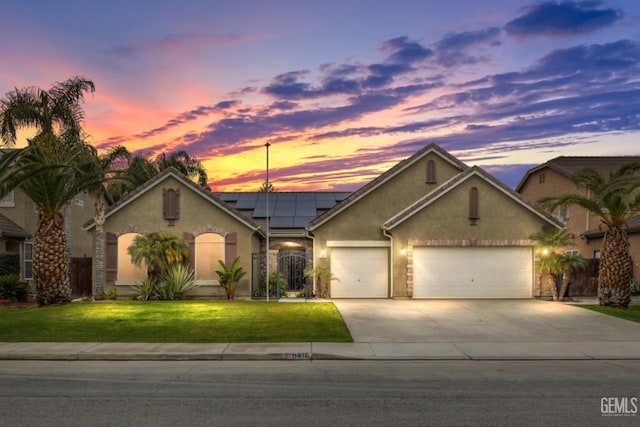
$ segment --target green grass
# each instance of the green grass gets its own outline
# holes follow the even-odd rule
[[[626,309],[614,308],[596,305],[581,305],[581,307],[609,315],[628,320],[640,323],[640,305],[631,305]]]
[[[352,337],[334,303],[289,303],[267,302],[158,301],[154,302],[121,302],[77,303],[39,308],[11,309],[0,309],[0,342],[352,342]]]

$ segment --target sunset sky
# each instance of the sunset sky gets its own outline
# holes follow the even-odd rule
[[[85,129],[92,144],[102,150],[120,143],[133,152],[157,153],[182,149],[204,162],[214,191],[257,191],[265,178],[265,142],[270,142],[270,178],[277,191],[354,190],[427,144],[435,142],[469,165],[479,165],[513,188],[528,168],[560,155],[640,155],[640,2],[626,0],[573,2],[501,0],[382,0],[208,0],[204,1],[136,0],[3,0],[0,10],[0,93],[32,85],[49,88],[51,84],[79,74],[94,81],[97,90],[85,98]]]

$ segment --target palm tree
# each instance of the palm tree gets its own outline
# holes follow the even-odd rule
[[[85,92],[94,92],[95,88],[94,83],[90,80],[76,76],[62,82],[57,82],[47,91],[34,87],[23,88],[8,92],[0,102],[0,135],[3,145],[12,146],[16,143],[17,129],[24,128],[34,128],[38,130],[36,137],[45,134],[57,134],[63,136],[68,132],[81,133],[81,124],[84,117],[84,112],[80,105]]]
[[[144,262],[147,267],[148,277],[157,282],[168,269],[170,265],[183,262],[187,260],[189,255],[188,243],[182,238],[174,234],[160,231],[161,232],[152,232],[144,236],[137,236],[134,240],[132,245],[127,249],[128,253],[131,257],[133,263],[139,266]]]
[[[106,188],[106,184],[122,185],[123,186],[130,185],[130,181],[126,178],[120,170],[114,170],[114,165],[122,161],[128,161],[131,156],[127,149],[123,146],[114,146],[110,150],[103,154],[99,155],[93,146],[88,154],[88,164],[91,173],[100,174],[104,179],[100,182],[96,182],[95,187],[88,189],[95,196],[95,210],[94,221],[95,225],[94,258],[96,275],[95,282],[94,298],[101,299],[105,284],[105,256],[104,252],[105,238],[104,228],[106,204],[105,203],[110,197]]]
[[[200,161],[195,158],[190,156],[186,151],[180,150],[168,154],[162,153],[156,157],[154,162],[159,172],[172,166],[189,178],[197,178],[197,183],[202,187],[209,190],[208,181],[208,176],[206,170]]]
[[[630,302],[631,292],[630,286],[633,274],[628,237],[625,227],[628,220],[640,212],[640,198],[638,194],[640,183],[634,176],[636,171],[640,170],[640,163],[633,163],[624,166],[613,172],[606,178],[593,169],[585,169],[577,173],[573,179],[576,185],[586,188],[588,192],[586,196],[578,194],[567,194],[545,198],[539,201],[543,207],[552,210],[560,206],[577,205],[598,216],[606,228],[601,250],[600,268],[598,278],[598,296],[600,305],[627,308]]]
[[[45,133],[30,141],[15,164],[13,178],[20,188],[37,206],[38,215],[33,240],[33,277],[37,301],[42,305],[70,300],[71,291],[68,274],[68,257],[67,248],[68,244],[64,218],[61,211],[77,194],[90,189],[103,181],[104,177],[100,174],[91,173],[87,165],[87,153],[93,148],[81,141],[66,140],[49,133]]]
[[[587,260],[577,253],[566,253],[560,257],[559,263],[562,271],[562,280],[559,295],[559,300],[563,301],[569,285],[573,276],[574,271],[578,269],[582,269],[586,268],[588,264]]]
[[[537,266],[541,273],[547,275],[547,286],[554,301],[560,299],[562,300],[571,278],[571,268],[580,266],[580,262],[578,258],[586,262],[581,256],[563,255],[558,253],[559,249],[568,247],[573,245],[574,235],[565,229],[558,230],[545,228],[541,231],[531,235],[530,238],[535,244],[539,258]],[[559,293],[554,279],[561,274],[563,275],[563,283]]]

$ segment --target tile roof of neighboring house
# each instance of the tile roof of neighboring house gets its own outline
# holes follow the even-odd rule
[[[518,192],[531,174],[547,167],[571,179],[574,174],[586,168],[593,169],[605,176],[625,165],[632,163],[640,163],[640,156],[600,156],[596,157],[580,156],[561,156],[550,160],[527,171],[522,179],[516,188]]]
[[[309,230],[314,229],[328,220],[387,181],[431,152],[435,152],[444,159],[462,170],[468,169],[468,166],[435,144],[433,143],[427,145],[413,155],[403,160],[370,182],[352,194],[340,203],[330,210],[319,216],[309,223]]]
[[[303,229],[320,214],[332,208],[351,194],[350,192],[269,192],[269,207],[270,229]],[[237,210],[259,223],[264,221],[266,217],[266,192],[225,192],[217,194],[219,198],[232,206]]]
[[[385,222],[382,227],[387,230],[391,230],[401,223],[457,186],[468,179],[473,176],[478,176],[536,215],[542,218],[550,224],[562,229],[564,225],[553,216],[538,210],[532,205],[513,190],[498,180],[478,166],[473,166],[456,175],[446,182]]]
[[[216,206],[234,216],[250,228],[263,233],[258,224],[252,219],[247,217],[237,210],[220,199],[214,194],[204,189],[189,179],[183,174],[173,167],[169,167],[161,172],[145,183],[127,194],[117,202],[105,210],[105,218],[107,218],[145,193],[169,177],[173,177]],[[88,230],[96,226],[93,217],[83,225],[83,229]]]
[[[31,237],[31,234],[2,214],[0,214],[0,237],[8,237],[22,239],[26,238]]]
[[[599,239],[603,237],[607,229],[607,228],[603,223],[601,229],[593,230],[589,230],[581,234],[579,237],[587,240],[588,241],[594,239]],[[626,223],[626,227],[625,229],[628,234],[640,233],[640,216],[636,216],[629,219]]]

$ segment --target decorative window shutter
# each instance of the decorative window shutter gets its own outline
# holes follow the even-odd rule
[[[469,192],[469,219],[471,225],[476,225],[477,221],[479,218],[479,196],[477,187],[472,187]]]
[[[237,245],[237,232],[227,234],[225,238],[225,263],[228,265],[232,263],[237,256],[238,252]]]
[[[428,160],[426,166],[426,183],[429,184],[433,184],[437,183],[436,178],[436,170],[435,161],[433,160]]]
[[[179,219],[180,213],[180,189],[174,189],[170,188],[168,189],[163,189],[163,219],[167,220],[170,226],[174,225],[175,220]]]
[[[106,254],[105,271],[106,281],[113,281],[117,280],[118,251],[118,241],[117,236],[113,233],[108,232],[105,233],[106,249]]]

